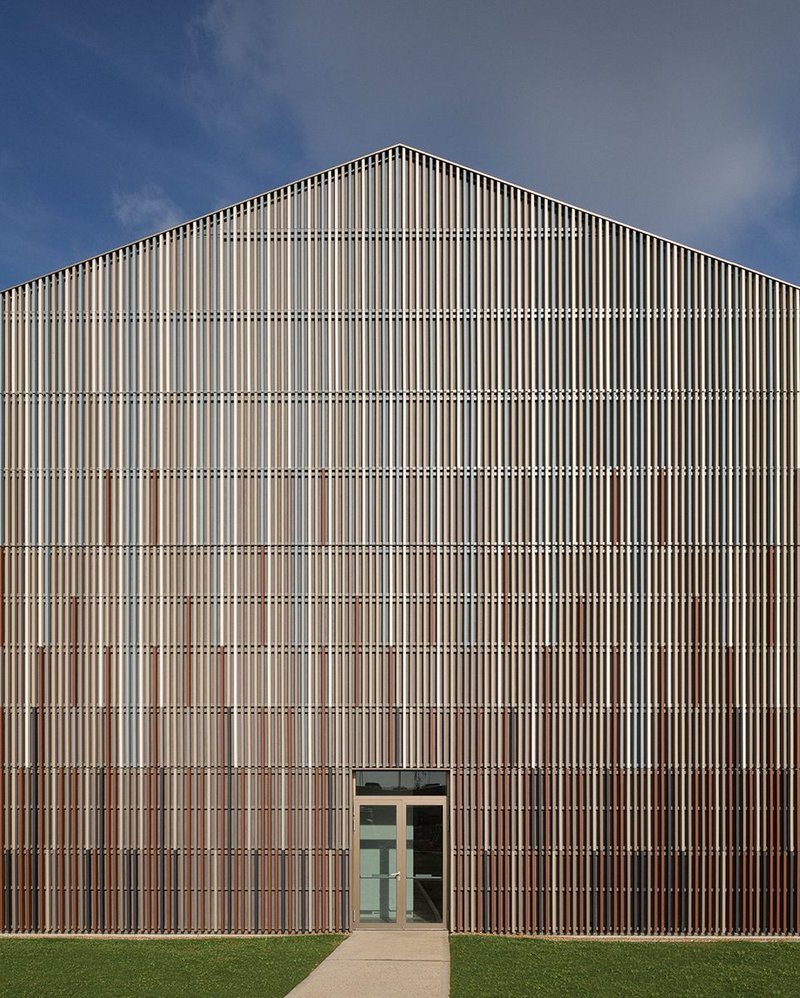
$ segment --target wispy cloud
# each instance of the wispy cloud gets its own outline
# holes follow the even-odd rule
[[[282,13],[273,9],[272,3],[256,0],[209,0],[187,27],[195,58],[185,77],[186,94],[198,117],[212,130],[240,131],[274,116],[283,99],[285,84],[280,46]]]
[[[183,220],[183,215],[178,207],[157,184],[148,183],[135,190],[114,192],[112,196],[113,215],[129,236],[133,237],[161,230],[176,224]]]

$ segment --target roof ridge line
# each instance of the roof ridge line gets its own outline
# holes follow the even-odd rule
[[[482,170],[400,141],[370,151],[245,197],[177,223],[30,278],[0,289],[0,295],[131,247],[209,218],[217,214],[306,182],[323,175],[398,149],[402,149],[487,179],[639,234],[736,268],[796,290],[800,290],[800,283],[796,283],[688,244],[583,207]]]

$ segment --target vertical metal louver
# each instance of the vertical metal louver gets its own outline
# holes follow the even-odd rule
[[[403,147],[391,148],[2,293],[0,444],[0,931],[291,931],[344,929],[349,923],[351,775],[355,768],[449,770],[452,927],[458,931],[593,933],[780,933],[797,931],[800,696],[798,673],[799,289]]]

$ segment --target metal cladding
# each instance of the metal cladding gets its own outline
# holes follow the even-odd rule
[[[548,933],[795,933],[798,926],[798,816],[800,725],[798,580],[800,289],[398,145],[4,292],[1,311],[0,682],[0,931],[266,932],[345,929],[351,921],[352,770],[360,767],[449,770],[450,926],[457,931]]]

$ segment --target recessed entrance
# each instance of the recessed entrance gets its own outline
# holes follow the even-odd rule
[[[354,923],[355,927],[440,928],[446,927],[446,902],[448,891],[446,872],[446,797],[429,795],[429,790],[416,787],[409,796],[388,795],[381,786],[359,786],[357,777],[355,804],[353,853],[354,859]],[[445,789],[444,785],[435,785],[434,793]]]

